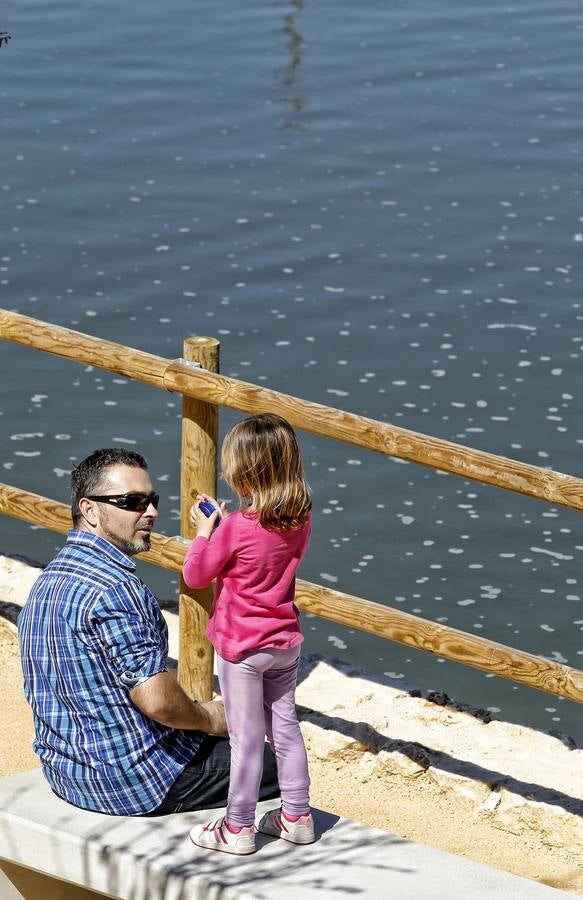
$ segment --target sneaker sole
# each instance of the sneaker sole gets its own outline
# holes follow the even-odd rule
[[[210,849],[228,853],[232,855],[248,855],[254,853],[257,849],[255,846],[244,849],[230,846],[226,844],[219,845],[215,842],[205,842],[204,837],[196,838],[189,834],[190,841],[195,845],[204,849]]]
[[[267,828],[258,826],[257,829],[260,833],[279,838],[291,843],[300,845],[309,844],[315,842],[315,835],[310,833],[305,835],[294,835],[274,829],[270,830]]]

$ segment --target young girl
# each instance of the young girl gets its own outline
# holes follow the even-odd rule
[[[314,842],[314,827],[309,805],[309,781],[307,757],[295,710],[295,691],[300,645],[303,639],[294,602],[295,573],[307,547],[311,529],[311,497],[303,472],[299,447],[293,429],[286,420],[274,414],[260,414],[238,423],[224,438],[221,461],[223,478],[241,499],[241,510],[227,515],[224,504],[207,518],[198,504],[206,500],[219,507],[215,500],[202,493],[191,509],[191,520],[197,532],[184,560],[183,577],[191,588],[205,587],[216,577],[216,593],[207,632],[217,654],[218,674],[225,707],[231,747],[231,772],[226,815],[218,821],[192,828],[190,837],[199,846],[241,855],[255,851],[255,811],[262,771],[264,740],[266,734],[276,756],[282,806],[265,814],[257,824],[258,831],[298,844]]]

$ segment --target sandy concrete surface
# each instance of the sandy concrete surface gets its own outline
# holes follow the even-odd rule
[[[322,809],[390,831],[397,835],[464,856],[583,896],[583,752],[568,740],[504,722],[484,721],[483,711],[461,707],[443,694],[429,698],[412,695],[393,684],[382,683],[347,665],[316,657],[303,659],[297,698],[310,760],[313,804]],[[22,560],[0,556],[0,694],[4,713],[0,733],[0,776],[30,769],[39,765],[31,747],[33,728],[30,712],[23,696],[15,622],[17,613],[39,571]],[[177,654],[177,614],[165,611],[170,631],[170,653]]]

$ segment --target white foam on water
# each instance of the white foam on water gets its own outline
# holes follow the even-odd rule
[[[319,573],[319,577],[323,580],[332,583],[337,583],[339,579],[338,578],[338,577],[328,573],[323,572]]]
[[[559,553],[558,551],[552,551],[547,548],[529,547],[530,551],[534,553],[539,553],[548,555],[556,559],[568,561],[573,559],[574,557],[571,555]]]
[[[330,642],[336,649],[341,650],[346,650],[348,646],[345,642],[336,636],[330,635],[328,638],[328,642]]]
[[[510,323],[492,323],[487,325],[487,328],[491,330],[494,329],[512,329],[523,330],[529,332],[536,332],[537,330],[536,326],[526,325],[528,324]]]
[[[16,441],[20,441],[30,439],[34,439],[43,438],[45,435],[41,432],[35,432],[33,433],[24,433],[11,435],[10,439]]]

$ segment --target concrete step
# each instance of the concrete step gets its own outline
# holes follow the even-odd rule
[[[0,779],[0,857],[9,863],[4,870],[7,876],[15,875],[12,866],[24,867],[73,885],[70,894],[49,886],[42,894],[45,898],[88,897],[79,887],[124,900],[210,900],[318,900],[353,897],[363,900],[418,900],[425,897],[434,900],[493,900],[559,900],[573,895],[348,820],[314,809],[318,840],[312,845],[300,847],[258,834],[258,853],[243,858],[196,848],[187,835],[192,825],[220,816],[221,811],[176,814],[162,817],[114,817],[80,810],[60,800],[50,790],[39,769]],[[37,900],[32,889],[12,896]],[[258,813],[274,806],[272,801],[258,805]],[[1,900],[11,900],[10,895],[0,885]],[[370,800],[382,804],[382,796]]]

